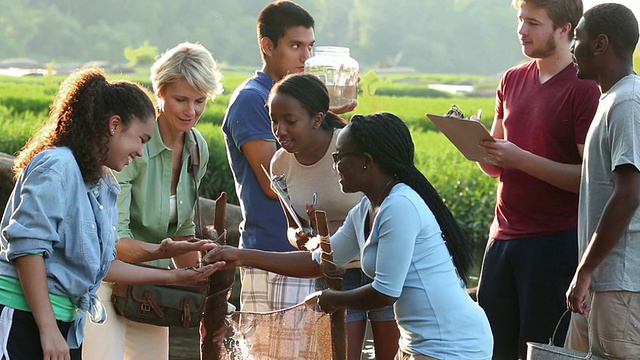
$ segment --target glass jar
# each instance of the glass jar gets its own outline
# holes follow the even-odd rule
[[[357,87],[359,72],[359,65],[357,61],[350,57],[349,48],[345,47],[323,46],[319,46],[314,49],[314,56],[306,60],[305,65],[305,73],[316,75],[327,87],[330,97],[330,107],[339,107],[351,103],[357,99]]]

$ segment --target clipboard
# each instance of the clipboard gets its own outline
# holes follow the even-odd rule
[[[478,146],[480,142],[485,140],[492,141],[496,141],[489,133],[483,124],[479,121],[459,118],[448,116],[443,116],[431,114],[425,114],[436,126],[468,160],[477,161],[482,161],[485,155],[481,148]]]

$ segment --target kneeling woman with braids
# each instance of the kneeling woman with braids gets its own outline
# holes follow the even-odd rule
[[[342,227],[330,238],[335,262],[341,265],[360,255],[363,270],[374,282],[349,291],[323,290],[317,302],[326,313],[345,308],[365,310],[379,308],[393,304],[400,335],[398,359],[491,359],[493,342],[489,323],[483,311],[467,294],[464,282],[472,265],[472,255],[461,231],[452,215],[430,183],[414,165],[414,145],[408,129],[402,120],[388,112],[364,116],[354,116],[351,123],[344,128],[337,138],[336,151],[333,156],[335,166],[339,174],[342,191],[346,193],[360,191],[367,195],[349,213]],[[212,250],[204,259],[209,262],[224,260],[228,266],[252,266],[289,276],[306,277],[321,277],[318,252],[312,260],[306,252],[276,253],[225,247]]]

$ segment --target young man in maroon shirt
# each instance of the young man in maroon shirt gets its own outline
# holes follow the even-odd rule
[[[478,301],[487,314],[494,334],[494,359],[523,359],[526,355],[526,341],[547,342],[566,307],[563,297],[577,264],[577,210],[582,156],[586,134],[598,104],[599,90],[594,81],[578,80],[570,49],[575,27],[583,12],[582,0],[515,0],[511,3],[517,11],[519,37],[523,52],[531,61],[507,70],[497,90],[495,119],[491,131],[496,142],[482,142],[486,157],[478,164],[487,175],[499,178],[495,216],[491,227],[478,289]],[[559,345],[563,344],[568,321],[564,321],[554,341]]]

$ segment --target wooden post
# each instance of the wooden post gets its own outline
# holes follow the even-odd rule
[[[332,289],[337,290],[342,290],[343,286],[343,281],[342,276],[345,271],[342,267],[337,267],[333,261],[333,254],[331,248],[328,224],[325,211],[316,211],[315,215],[318,232],[321,238],[320,246],[322,250],[321,259],[321,267],[328,286]],[[345,310],[340,310],[331,314],[331,328],[332,344],[333,360],[346,360],[347,356],[346,329],[346,314]]]
[[[201,345],[200,360],[215,360],[222,359],[223,344],[214,344],[212,340],[212,334],[222,326],[227,314],[227,294],[233,284],[235,276],[235,269],[224,269],[217,271],[209,277],[209,289],[203,317],[203,324],[206,335],[201,340]],[[203,230],[203,237],[209,239],[216,239],[220,245],[226,245],[226,230],[224,226],[226,218],[226,210],[227,194],[223,191],[216,201],[213,226],[206,226]]]

